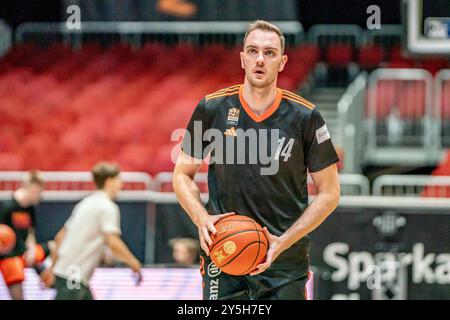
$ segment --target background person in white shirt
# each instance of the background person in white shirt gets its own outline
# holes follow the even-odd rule
[[[128,265],[138,276],[141,280],[141,264],[130,251],[121,238],[120,219],[120,213],[118,205],[112,201],[116,197],[122,186],[122,182],[119,176],[120,169],[117,165],[100,161],[92,170],[94,181],[99,190],[84,199],[76,205],[70,217],[64,226],[55,237],[56,246],[53,271],[56,277],[55,287],[57,291],[56,300],[89,300],[93,298],[89,288],[89,281],[96,268],[100,265],[105,246],[109,248],[117,259]]]

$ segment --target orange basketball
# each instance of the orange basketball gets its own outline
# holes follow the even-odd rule
[[[12,228],[11,229],[8,225],[2,224],[0,224],[0,255],[6,255],[10,253],[14,248],[16,243],[16,235]]]
[[[216,266],[225,273],[232,275],[244,275],[249,273],[255,269],[257,265],[264,261],[268,247],[268,241],[261,226],[254,220],[246,216],[238,215],[232,215],[218,221],[215,226],[217,233],[212,236],[212,243],[210,247],[210,257]]]

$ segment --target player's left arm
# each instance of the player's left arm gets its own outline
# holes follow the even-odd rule
[[[28,230],[28,234],[27,238],[25,242],[26,246],[26,250],[24,254],[25,264],[29,267],[33,265],[35,261],[36,251],[36,246],[37,242],[35,232],[35,228],[31,226]]]
[[[318,192],[315,198],[300,217],[285,233],[278,237],[269,233],[265,226],[264,231],[269,241],[269,249],[267,253],[266,260],[258,266],[250,275],[255,275],[264,272],[282,252],[290,247],[295,243],[318,227],[334,210],[338,204],[340,196],[340,189],[339,178],[336,163],[316,172],[310,173]]]

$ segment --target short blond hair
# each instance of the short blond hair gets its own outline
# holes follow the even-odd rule
[[[280,29],[276,26],[264,20],[256,20],[248,25],[244,38],[243,43],[243,44],[245,48],[245,43],[247,38],[249,34],[255,30],[261,30],[276,33],[280,40],[281,46],[281,52],[283,55],[285,48],[285,38]]]

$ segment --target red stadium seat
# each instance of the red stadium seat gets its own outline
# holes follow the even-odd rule
[[[374,68],[379,66],[384,57],[383,49],[379,46],[371,45],[369,45],[365,46],[359,47],[358,62],[362,68]]]
[[[15,171],[24,170],[25,166],[22,158],[19,154],[13,153],[0,153],[0,170],[9,171]]]
[[[421,67],[427,70],[434,75],[439,71],[446,68],[450,66],[450,61],[449,59],[441,58],[435,58],[433,59],[427,59],[422,61],[422,65]]]
[[[411,81],[406,83],[402,83],[399,88],[400,92],[398,96],[398,105],[401,118],[418,120],[423,117],[425,112],[425,83],[422,81]]]
[[[330,66],[339,66],[339,67],[348,65],[352,60],[353,56],[353,50],[351,46],[346,44],[336,43],[338,44],[333,44],[327,47],[326,50],[326,60]]]
[[[375,95],[377,102],[375,106],[375,114],[378,119],[383,119],[387,117],[390,112],[391,108],[397,103],[398,95],[397,86],[397,82],[393,80],[380,80],[377,85],[373,90],[369,90],[367,94],[367,99],[366,106],[369,106],[369,99]],[[367,109],[366,111],[367,115],[371,112]]]
[[[407,60],[394,60],[396,61],[391,61],[387,63],[385,67],[388,68],[413,68],[414,66],[414,62]]]

